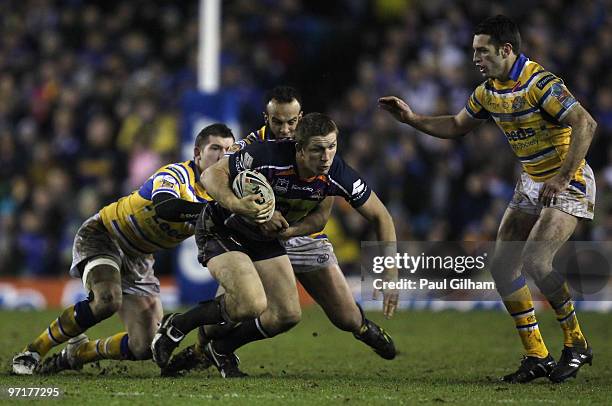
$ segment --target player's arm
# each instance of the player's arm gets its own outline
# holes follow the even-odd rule
[[[592,141],[597,124],[590,114],[578,103],[561,121],[562,124],[572,127],[572,136],[567,155],[560,169],[559,174],[570,181],[578,168],[580,164],[585,157]]]
[[[270,201],[260,205],[255,202],[259,197],[256,195],[245,196],[242,200],[235,196],[230,186],[230,179],[229,158],[225,157],[206,169],[201,176],[201,181],[209,195],[216,201],[231,212],[251,218],[258,222],[265,220],[268,216],[269,211],[273,209],[273,202]]]
[[[161,219],[172,222],[183,222],[196,220],[207,203],[191,202],[174,196],[173,194],[165,192],[160,192],[155,195],[152,200],[156,214]]]
[[[374,225],[377,238],[378,241],[385,243],[384,250],[384,256],[394,256],[397,251],[396,244],[396,234],[393,220],[387,209],[374,192],[372,192],[366,202],[355,209],[372,224]],[[398,296],[399,294],[397,290],[387,290],[383,292],[383,313],[388,319],[392,316],[398,304]],[[398,272],[396,267],[386,269],[382,276],[385,281],[398,281]]]
[[[545,181],[539,195],[539,199],[544,206],[548,206],[556,200],[556,195],[567,188],[580,164],[585,157],[592,141],[597,124],[590,114],[579,104],[577,103],[565,116],[560,122],[565,125],[570,126],[572,130],[572,135],[568,152],[562,165],[557,175]]]
[[[473,130],[481,124],[483,120],[475,118],[469,115],[465,108],[455,115],[429,116],[421,115],[414,113],[408,104],[398,97],[392,96],[386,96],[378,99],[379,107],[391,113],[396,120],[409,125],[425,133],[438,138],[447,139],[455,139],[463,136]]]
[[[288,239],[292,237],[309,235],[323,230],[330,216],[333,205],[334,197],[328,196],[318,205],[316,209],[311,212],[299,222],[290,226],[279,234],[279,238]]]

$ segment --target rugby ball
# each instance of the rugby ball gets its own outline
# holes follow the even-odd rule
[[[239,199],[251,195],[259,195],[260,198],[255,201],[259,204],[263,204],[271,200],[275,205],[275,198],[273,190],[271,186],[263,174],[254,170],[246,169],[246,170],[239,172],[232,184],[232,188],[234,193]],[[272,209],[270,216],[265,220],[267,221],[271,219],[273,213]]]

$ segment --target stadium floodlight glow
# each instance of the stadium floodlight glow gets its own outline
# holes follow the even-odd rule
[[[221,4],[220,0],[200,0],[199,9],[199,39],[198,62],[198,89],[203,92],[208,93],[215,93],[218,91],[220,84],[219,66],[220,62],[220,36],[221,14]]]

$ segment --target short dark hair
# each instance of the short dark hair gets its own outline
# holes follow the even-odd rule
[[[235,138],[230,128],[222,123],[215,123],[205,127],[200,131],[196,137],[195,142],[195,147],[200,147],[208,144],[208,138],[211,136],[219,136],[223,138],[231,138],[235,140]]]
[[[329,135],[327,134],[334,132],[338,135],[339,131],[337,126],[331,118],[324,114],[315,112],[307,114],[300,120],[296,129],[295,139],[300,149],[307,145],[312,137]]]
[[[521,37],[518,27],[514,21],[503,15],[495,15],[497,16],[487,18],[476,26],[474,31],[474,35],[489,35],[491,39],[491,43],[495,46],[496,50],[506,43],[510,43],[515,54],[520,53],[521,43]]]
[[[265,105],[266,105],[273,99],[281,103],[290,103],[295,99],[301,106],[302,104],[301,96],[295,88],[288,86],[276,86],[266,94]]]

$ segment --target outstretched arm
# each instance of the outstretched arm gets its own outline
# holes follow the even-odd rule
[[[472,117],[463,109],[455,115],[431,116],[425,116],[414,113],[408,104],[398,97],[392,96],[386,96],[378,99],[379,107],[391,113],[397,121],[410,125],[418,130],[438,138],[447,139],[455,139],[465,135],[480,125],[483,121]]]

